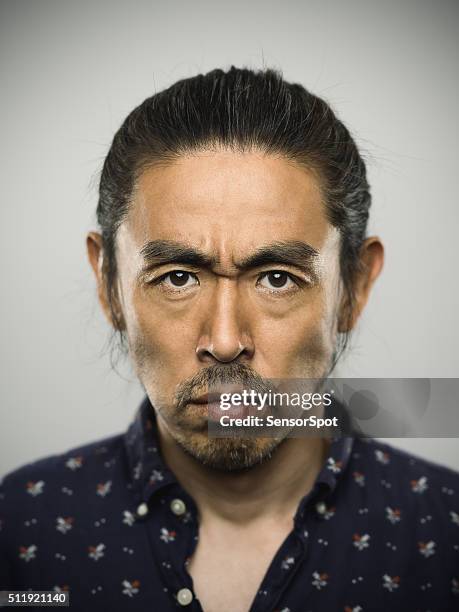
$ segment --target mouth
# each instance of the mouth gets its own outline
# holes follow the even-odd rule
[[[231,404],[227,407],[224,410],[221,405],[221,397],[223,393],[229,393],[233,392],[237,393],[241,393],[241,386],[237,387],[233,387],[232,391],[226,389],[220,392],[214,392],[206,393],[191,399],[188,403],[188,405],[197,406],[201,413],[211,421],[219,421],[222,416],[227,416],[231,418],[243,418],[250,414],[251,407],[243,404]]]
[[[221,399],[221,393],[217,393],[213,392],[214,393],[205,393],[197,397],[190,400],[190,403],[195,404],[206,404],[204,405],[210,404],[219,403]]]

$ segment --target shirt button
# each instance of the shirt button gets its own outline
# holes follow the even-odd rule
[[[193,594],[191,590],[187,588],[183,588],[178,591],[177,596],[177,600],[180,605],[185,606],[189,605],[192,602],[193,598]]]
[[[148,505],[144,502],[142,502],[137,508],[137,515],[140,517],[146,516],[147,515],[149,510]]]
[[[321,501],[317,503],[315,507],[316,511],[319,515],[324,515],[327,511],[327,507],[325,503],[326,502]]]
[[[186,506],[184,502],[180,499],[173,499],[170,504],[170,508],[173,513],[178,516],[185,514],[186,510]]]

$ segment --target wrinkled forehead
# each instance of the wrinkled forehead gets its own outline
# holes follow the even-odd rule
[[[305,242],[320,253],[335,247],[339,239],[337,231],[328,220],[318,177],[315,173],[292,161],[259,152],[241,153],[221,150],[217,151],[205,151],[180,157],[174,162],[147,168],[138,179],[127,218],[119,232],[119,246],[138,252],[146,242],[154,240],[176,241],[188,244],[208,253],[223,262],[246,259],[254,251],[267,244],[290,241]]]

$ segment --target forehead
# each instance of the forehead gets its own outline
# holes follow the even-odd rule
[[[336,231],[327,220],[319,180],[313,172],[292,161],[259,152],[235,152],[227,150],[204,151],[182,156],[169,164],[149,167],[141,175],[136,186],[127,218],[120,231],[121,242],[128,243],[138,251],[149,240],[169,240],[182,241],[208,251],[218,251],[221,258],[230,248],[232,255],[244,257],[252,250],[271,242],[290,240],[304,241],[320,251],[331,237],[336,237]]]

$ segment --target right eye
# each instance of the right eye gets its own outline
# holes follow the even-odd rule
[[[157,284],[161,284],[166,288],[170,290],[176,290],[185,289],[199,284],[197,276],[193,273],[181,270],[174,270],[169,272],[158,279]]]

